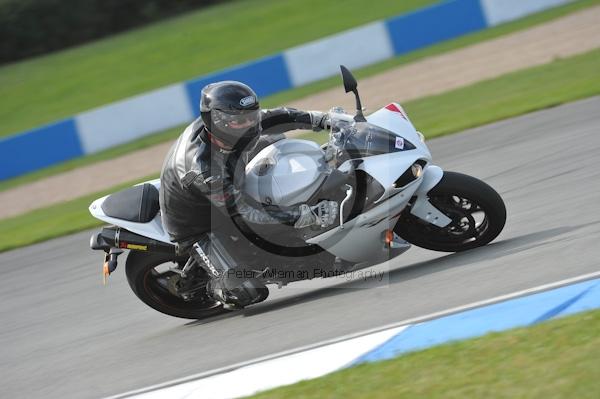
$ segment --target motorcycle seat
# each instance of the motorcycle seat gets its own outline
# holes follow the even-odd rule
[[[155,186],[148,183],[128,188],[112,194],[105,199],[101,206],[102,210],[107,216],[138,223],[145,223],[149,222],[155,217],[159,210],[159,193]]]

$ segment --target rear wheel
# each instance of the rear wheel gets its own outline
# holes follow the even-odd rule
[[[438,209],[453,220],[448,226],[441,228],[426,222],[411,214],[408,208],[401,216],[394,229],[397,234],[414,245],[431,250],[447,252],[459,252],[488,244],[499,235],[505,225],[506,217],[506,209],[503,201],[499,194],[491,187],[485,183],[473,177],[455,172],[444,172],[442,179],[428,194],[430,202]]]
[[[206,286],[208,279],[206,272],[200,268],[195,268],[186,279],[182,279],[180,275],[170,269],[183,264],[187,259],[174,259],[172,255],[131,251],[126,259],[126,274],[129,285],[137,297],[149,306],[158,311],[171,316],[189,319],[202,319],[226,312],[220,303],[212,299],[207,295]]]

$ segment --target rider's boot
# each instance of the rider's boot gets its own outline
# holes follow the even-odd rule
[[[252,272],[247,271],[239,267],[233,258],[226,250],[218,238],[214,234],[210,233],[204,237],[193,245],[191,254],[194,258],[207,272],[211,278],[207,285],[207,290],[209,295],[222,303],[225,308],[232,309],[240,309],[246,306],[263,301],[268,297],[268,289],[263,283],[254,277]]]

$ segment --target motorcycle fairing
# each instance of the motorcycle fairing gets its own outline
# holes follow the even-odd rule
[[[418,217],[433,223],[441,227],[447,225],[452,220],[430,204],[427,197],[427,192],[422,187],[431,189],[441,178],[439,166],[429,165],[424,169],[423,175],[393,195],[389,196],[386,201],[379,201],[377,206],[351,220],[324,233],[307,240],[311,244],[317,244],[333,254],[343,259],[354,262],[363,262],[377,259],[382,261],[389,259],[389,249],[384,244],[382,238],[386,230],[392,230],[399,219],[401,211],[405,208],[412,197],[417,196],[415,203],[419,206],[411,208],[411,213]]]
[[[396,103],[389,103],[386,107],[382,108],[370,115],[366,118],[368,122],[388,130],[393,133],[408,140],[416,146],[418,150],[425,154],[427,159],[431,159],[431,155],[427,146],[423,143],[422,138],[417,131],[400,105]]]
[[[373,259],[385,260],[389,255],[389,250],[381,238],[385,231],[393,229],[401,213],[412,197],[416,198],[410,213],[441,228],[447,225],[452,221],[429,202],[427,194],[442,178],[443,172],[439,167],[430,164],[431,154],[412,124],[399,104],[392,103],[367,117],[368,122],[383,128],[414,143],[416,148],[412,150],[364,157],[357,169],[364,171],[378,181],[384,188],[384,193],[375,202],[377,206],[351,220],[324,233],[307,240],[308,243],[319,245],[335,255],[348,261],[359,262],[371,261]],[[394,182],[419,159],[427,162],[421,176],[403,187],[395,187]],[[347,161],[338,169],[347,170],[351,161]]]

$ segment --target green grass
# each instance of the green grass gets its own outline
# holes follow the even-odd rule
[[[598,398],[600,390],[600,309],[549,321],[535,326],[491,334],[478,338],[444,345],[404,355],[395,359],[353,367],[319,378],[272,390],[252,396],[253,399],[322,398],[366,399],[385,398],[563,398]]]
[[[429,138],[447,134],[529,112],[600,94],[600,49],[585,54],[560,60],[544,65],[508,74],[501,77],[477,83],[470,86],[442,94],[406,103],[405,108],[414,124]]]
[[[600,49],[589,53],[506,75],[446,93],[406,103],[405,107],[414,124],[429,138],[458,131],[471,127],[536,110],[595,95],[600,93],[600,80],[597,75],[600,70]],[[0,221],[0,251],[37,242],[87,228],[102,223],[93,219],[87,212],[87,205],[94,199],[105,194],[97,193],[89,196]],[[322,142],[327,138],[325,133],[311,133],[303,137]],[[117,191],[115,188],[105,192]]]
[[[10,134],[165,85],[191,78],[263,56],[362,24],[415,9],[431,3],[436,0],[379,0],[368,2],[360,0],[346,0],[343,5],[334,0],[239,0],[197,11],[78,47],[6,66],[0,68],[0,136]]]
[[[433,55],[441,53],[500,36],[560,17],[589,6],[600,4],[600,0],[582,0],[530,16],[520,20],[505,24],[486,30],[445,42],[399,57],[355,71],[353,71],[359,79],[364,77],[371,76],[394,67]],[[177,127],[164,132],[160,133],[96,154],[79,158],[57,165],[11,179],[0,181],[0,191],[8,189],[59,173],[99,161],[108,159],[176,137],[182,127]],[[265,107],[272,107],[333,87],[340,85],[339,77],[334,77],[265,98],[262,102]],[[0,84],[2,81],[2,71],[0,67]],[[0,103],[9,100],[0,98]]]

